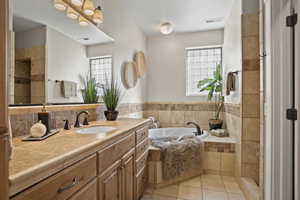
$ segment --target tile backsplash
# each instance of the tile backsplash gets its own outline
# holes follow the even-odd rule
[[[96,105],[63,106],[52,106],[47,109],[51,112],[52,124],[52,128],[64,128],[64,120],[69,120],[70,125],[74,125],[76,114],[77,113],[84,110],[89,112],[89,121],[93,121],[98,120],[105,119],[104,115],[103,113],[105,109],[104,105]],[[24,107],[20,108],[18,107],[9,108],[9,110],[13,137],[23,136],[30,133],[30,129],[34,123],[35,123],[39,120],[37,114],[42,108],[30,107]],[[120,117],[141,117],[142,115],[141,113],[143,108],[143,104],[121,104],[119,107]]]
[[[215,104],[207,102],[188,103],[172,102],[156,102],[154,103],[148,103],[144,104],[144,117],[155,117],[160,123],[161,127],[185,127],[187,122],[191,121],[196,123],[200,125],[200,127],[207,130],[209,128],[208,124],[208,120],[212,118],[215,110]],[[221,118],[223,118],[223,111],[221,114]],[[225,122],[224,125],[225,128]]]

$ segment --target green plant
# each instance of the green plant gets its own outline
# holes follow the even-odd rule
[[[217,64],[216,69],[213,74],[213,78],[209,78],[202,80],[201,79],[198,83],[198,87],[200,90],[200,92],[208,91],[208,100],[211,101],[214,97],[214,99],[216,106],[216,110],[215,114],[214,119],[219,120],[220,118],[220,113],[224,104],[224,97],[222,94],[223,84],[223,80],[221,70],[221,65],[219,64]]]
[[[122,92],[119,85],[117,81],[115,80],[109,81],[106,77],[106,84],[102,86],[103,92],[101,96],[103,100],[105,105],[106,105],[107,110],[111,111],[115,111],[119,103],[121,98]]]
[[[99,87],[97,83],[96,82],[95,78],[92,78],[91,75],[86,75],[85,77],[81,75],[80,74],[80,79],[84,87],[81,91],[82,91],[82,95],[83,97],[84,103],[89,104],[98,103],[99,96],[98,93],[98,89]]]

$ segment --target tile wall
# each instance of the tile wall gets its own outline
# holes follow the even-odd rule
[[[242,134],[241,143],[242,159],[241,176],[253,178],[256,183],[259,184],[259,171],[260,149],[260,62],[259,51],[260,53],[259,44],[259,14],[242,14],[242,55],[243,59],[242,76],[242,106],[241,110],[242,124]]]
[[[33,46],[35,47],[27,48],[16,48],[15,51],[15,58],[17,62],[28,61],[30,62],[30,94],[31,92],[30,99],[30,103],[33,104],[41,104],[45,102],[46,96],[45,86],[46,74],[46,61],[45,57],[46,53],[46,47],[44,46]],[[15,91],[14,94],[15,98],[18,92],[20,91]],[[10,77],[13,78],[13,76]]]
[[[154,117],[159,120],[161,127],[185,127],[187,122],[195,122],[200,125],[201,128],[207,130],[209,129],[208,120],[213,117],[215,106],[213,103],[204,102],[192,103],[170,102],[157,102],[153,103],[148,103],[144,104],[144,118],[150,117]],[[223,113],[221,113],[221,118],[224,118]],[[224,122],[224,128],[225,126],[225,120]]]

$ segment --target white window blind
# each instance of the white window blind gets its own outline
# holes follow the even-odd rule
[[[95,78],[97,83],[97,84],[102,85],[106,84],[106,79],[108,79],[110,81],[112,78],[112,56],[104,56],[102,57],[94,58],[90,59],[90,67],[91,77]],[[98,91],[100,95],[102,91],[100,88]]]
[[[197,86],[199,81],[207,78],[211,78],[213,77],[213,73],[216,69],[217,64],[222,64],[222,48],[220,47],[211,47],[209,48],[191,48],[186,50],[186,73],[187,77],[186,84],[186,95],[189,96],[196,96],[201,94],[198,87]]]

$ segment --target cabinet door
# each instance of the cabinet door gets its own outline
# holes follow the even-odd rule
[[[123,181],[122,179],[123,187],[123,196],[122,200],[133,200],[134,198],[134,176],[135,178],[134,170],[135,158],[134,154],[135,150],[133,149],[127,153],[122,159],[122,173]]]
[[[121,174],[122,176],[121,165],[122,164],[121,160],[120,160],[116,162],[99,177],[99,200],[121,200],[122,196],[121,194],[122,192],[122,179]]]
[[[94,180],[70,198],[69,200],[97,200],[97,181],[96,179]]]

